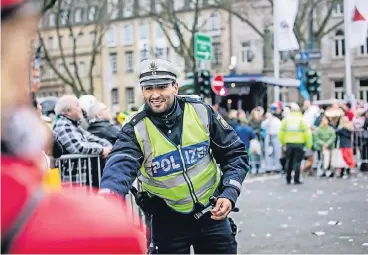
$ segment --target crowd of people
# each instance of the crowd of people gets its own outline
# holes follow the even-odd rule
[[[358,104],[353,108],[350,103],[333,103],[322,105],[313,104],[307,100],[300,109],[300,113],[305,124],[310,131],[312,144],[310,146],[305,144],[302,154],[303,163],[300,167],[301,172],[306,172],[311,175],[328,176],[332,177],[337,174],[338,177],[347,178],[350,174],[352,170],[360,169],[362,171],[368,171],[368,110],[368,104]],[[282,121],[287,117],[299,111],[298,108],[291,109],[294,104],[284,104],[278,102],[271,104],[266,111],[261,107],[256,107],[248,114],[241,110],[230,110],[228,113],[217,107],[214,107],[229,123],[237,132],[239,136],[245,144],[249,154],[252,172],[258,174],[262,170],[268,173],[279,172],[286,172],[287,164],[287,153],[285,144],[282,141],[285,135],[282,131]],[[293,136],[290,133],[285,136]]]

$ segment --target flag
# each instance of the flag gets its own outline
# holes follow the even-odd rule
[[[32,90],[33,92],[37,92],[39,90],[40,86],[40,73],[41,51],[41,46],[39,46],[36,50],[34,57],[33,66],[32,79],[33,81],[32,86]]]
[[[276,44],[278,48],[278,51],[282,51],[299,50],[299,44],[293,30],[297,13],[298,11],[299,0],[274,0],[274,16],[275,14],[274,21],[275,21],[274,28],[274,32],[277,36],[276,35],[277,40]]]
[[[367,16],[368,12],[367,14],[368,1],[366,0],[365,3],[358,0],[345,0],[348,4],[349,9],[345,13],[345,18],[344,16],[345,21],[350,21],[350,30],[347,34],[350,44],[350,48],[356,48],[361,46],[365,44],[366,42],[368,25],[367,20],[363,15],[363,14]]]

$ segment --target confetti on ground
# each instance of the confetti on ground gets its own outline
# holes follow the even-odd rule
[[[329,221],[328,224],[331,225],[338,225],[339,221]]]
[[[271,235],[272,234],[268,233],[266,234],[266,238],[271,237]]]
[[[316,194],[312,194],[312,198],[316,198],[318,196]]]
[[[297,189],[293,189],[292,188],[291,192],[295,193],[299,191]]]
[[[334,196],[338,194],[335,192],[333,192],[332,195],[334,195]]]
[[[322,190],[317,190],[317,194],[320,195],[324,194],[324,191]]]
[[[283,224],[282,223],[281,228],[287,228],[289,226],[287,224]]]
[[[339,239],[350,239],[350,237],[348,236],[340,236]]]
[[[329,210],[332,211],[335,209],[332,207],[330,207]]]
[[[318,211],[318,215],[328,215],[329,212],[327,211]]]
[[[315,231],[317,232],[313,232],[314,235],[321,236],[325,235],[325,232],[319,231]]]
[[[321,223],[317,222],[313,224],[316,226],[320,226],[320,224]]]
[[[353,186],[358,186],[359,185],[356,181],[355,183],[354,181]]]
[[[362,246],[368,246],[368,243],[363,243]]]
[[[241,225],[245,222],[242,221],[240,221],[239,224]]]
[[[288,220],[291,220],[293,218],[290,216],[288,216]]]
[[[255,237],[256,235],[255,234],[251,234],[251,237]]]
[[[353,239],[350,239],[347,241],[352,242],[353,242]]]

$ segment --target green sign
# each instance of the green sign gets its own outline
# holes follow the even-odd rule
[[[196,60],[211,60],[212,52],[212,46],[211,37],[198,33],[195,34],[194,43],[194,55]]]

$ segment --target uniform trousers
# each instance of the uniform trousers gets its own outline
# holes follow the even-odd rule
[[[192,214],[181,214],[171,211],[170,212],[160,213],[153,216],[151,222],[153,247],[152,254],[190,254],[190,246],[193,246],[195,254],[237,254],[237,244],[235,237],[232,233],[230,223],[228,218],[220,221],[212,220],[210,212],[207,213],[198,220],[195,219]]]

